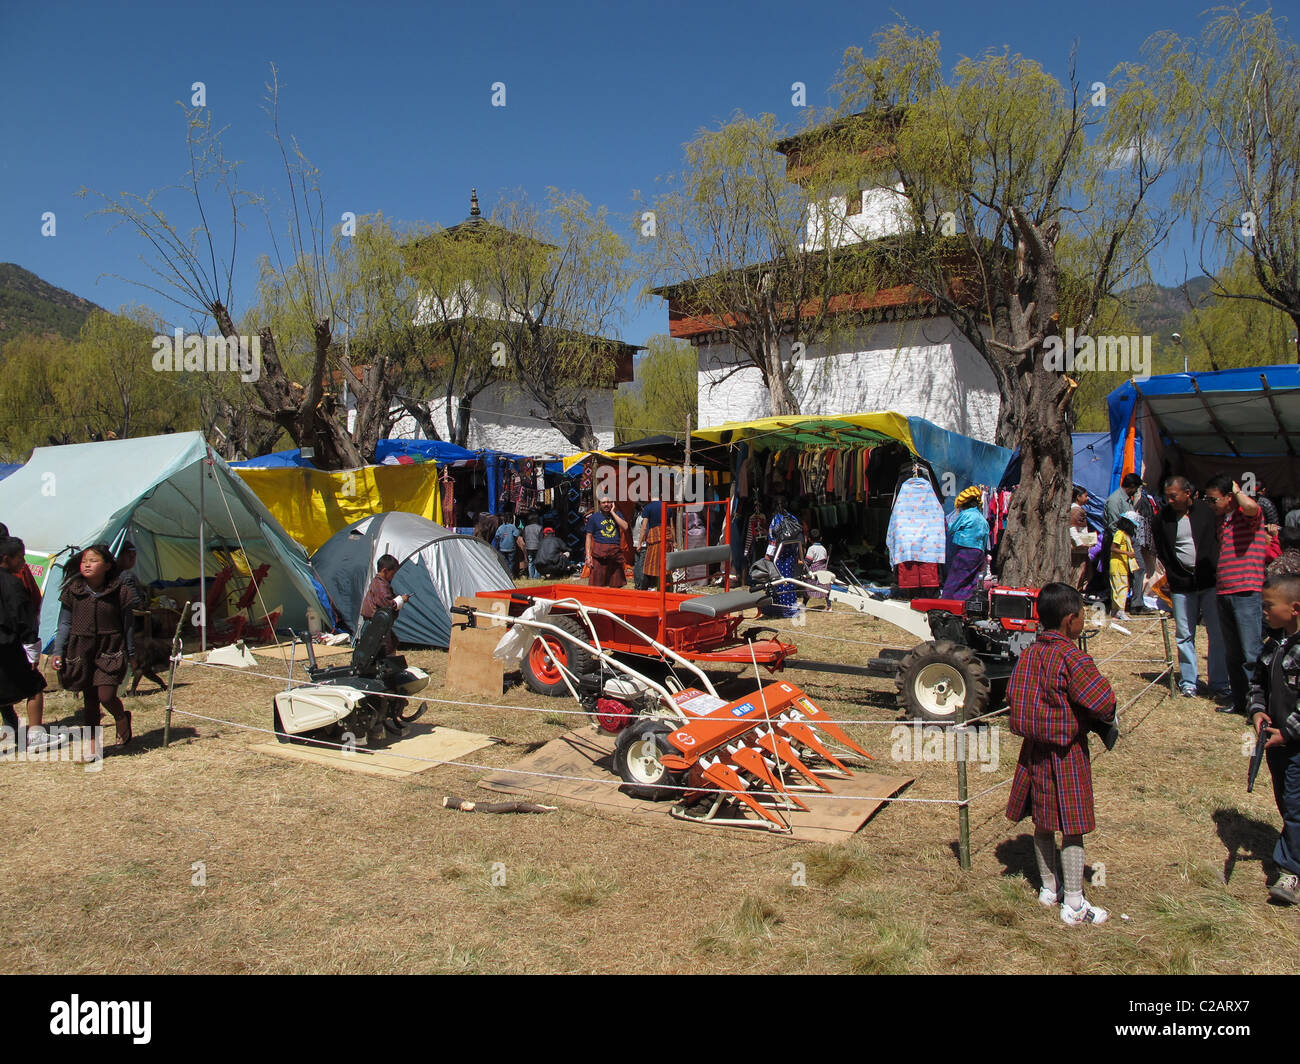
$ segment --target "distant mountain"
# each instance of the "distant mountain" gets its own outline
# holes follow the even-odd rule
[[[55,333],[74,340],[91,312],[101,308],[89,301],[48,283],[29,271],[11,263],[0,263],[0,345],[19,335]]]
[[[1189,280],[1184,288],[1150,284],[1138,286],[1119,294],[1119,298],[1129,310],[1138,325],[1140,334],[1149,334],[1156,338],[1158,347],[1160,341],[1167,342],[1172,333],[1176,331],[1190,308],[1189,298],[1199,310],[1203,308],[1215,298],[1210,293],[1213,282],[1209,276],[1200,276]]]

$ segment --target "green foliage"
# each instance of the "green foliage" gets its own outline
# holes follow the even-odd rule
[[[1193,371],[1291,363],[1297,362],[1296,325],[1289,315],[1267,303],[1255,274],[1251,256],[1243,253],[1218,280],[1215,297],[1202,309],[1189,310],[1178,328],[1188,355],[1188,368]]]
[[[6,383],[0,394],[0,451],[9,460],[26,460],[33,447],[98,439],[125,438],[204,428],[194,375],[155,371],[153,337],[170,331],[145,308],[124,308],[117,316],[97,309],[88,317],[76,342],[50,335],[41,337],[27,336],[12,340],[0,352],[0,373]]]
[[[1300,328],[1300,48],[1282,32],[1282,22],[1269,10],[1254,15],[1239,7],[1215,9],[1195,39],[1164,32],[1151,38],[1145,49],[1151,69],[1137,72],[1159,107],[1152,111],[1154,136],[1167,140],[1180,172],[1174,203],[1187,212],[1202,239],[1201,269],[1214,275],[1234,266],[1241,254],[1249,255],[1258,287],[1250,297],[1287,312]]]
[[[795,344],[807,346],[826,339],[833,326],[847,324],[847,317],[829,314],[832,296],[869,290],[873,283],[860,272],[866,260],[852,245],[842,249],[836,221],[828,212],[809,211],[808,206],[843,190],[838,155],[818,151],[822,134],[788,140],[772,115],[750,117],[738,112],[731,121],[714,130],[702,130],[686,145],[683,171],[667,179],[667,191],[653,201],[654,235],[642,234],[643,268],[661,294],[673,300],[679,310],[706,320],[739,354],[738,368],[757,367],[770,393],[774,413],[798,413],[794,381],[799,365]]]
[[[614,401],[615,436],[617,444],[657,434],[680,435],[685,432],[688,415],[693,427],[698,427],[697,401],[698,395],[698,357],[695,349],[688,344],[658,334],[648,341],[648,353],[637,369],[635,382],[622,388]]]
[[[91,311],[98,309],[94,304],[46,282],[31,272],[9,263],[0,263],[0,346],[17,337],[26,334],[41,335],[52,333],[70,340],[75,339]]]

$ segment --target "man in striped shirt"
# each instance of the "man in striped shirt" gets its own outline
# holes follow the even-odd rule
[[[1249,700],[1250,684],[1262,643],[1262,597],[1267,537],[1261,508],[1253,498],[1244,493],[1237,482],[1222,474],[1209,479],[1204,496],[1218,518],[1220,551],[1217,569],[1216,589],[1220,623],[1232,694],[1232,704],[1219,707],[1219,712],[1245,714]]]

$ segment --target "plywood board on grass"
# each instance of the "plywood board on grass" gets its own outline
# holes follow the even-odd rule
[[[503,793],[529,793],[572,804],[641,818],[653,817],[663,824],[689,823],[668,817],[671,802],[655,803],[632,798],[620,791],[618,778],[610,769],[615,737],[593,730],[569,732],[522,759],[510,769],[497,770],[479,783],[481,788]],[[827,780],[833,793],[824,799],[800,794],[811,810],[786,813],[794,830],[790,838],[796,841],[838,842],[859,830],[887,799],[908,787],[913,778],[863,771],[846,780]]]
[[[253,749],[271,756],[388,778],[402,778],[436,767],[443,762],[460,760],[472,753],[495,742],[490,736],[443,727],[416,723],[409,726],[411,734],[404,738],[373,749],[358,747],[355,751],[347,752],[331,747],[273,742],[257,744]]]

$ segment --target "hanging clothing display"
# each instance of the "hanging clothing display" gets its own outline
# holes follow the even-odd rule
[[[886,541],[891,565],[897,566],[904,562],[915,562],[941,564],[945,561],[945,526],[943,509],[928,480],[921,477],[912,477],[903,483],[896,497],[887,532]]]

